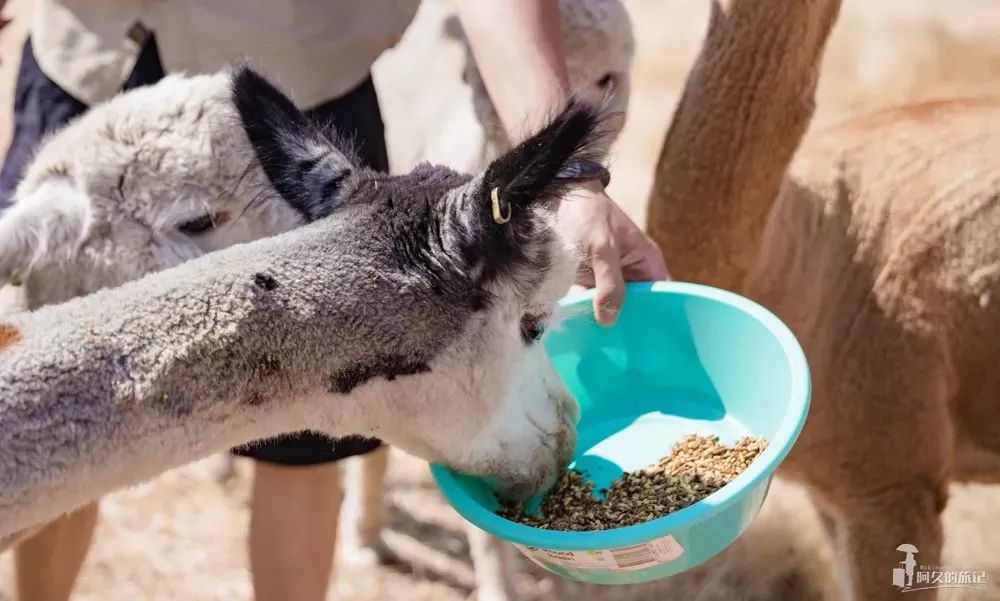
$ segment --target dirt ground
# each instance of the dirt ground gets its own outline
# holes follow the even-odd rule
[[[151,483],[112,495],[104,501],[97,540],[83,570],[76,598],[82,601],[251,599],[245,552],[249,466],[241,462],[237,479],[224,486],[213,481],[202,463],[169,472]],[[909,100],[1000,93],[1000,4],[993,0],[847,0],[824,63],[815,128],[871,108]],[[778,480],[773,487],[762,514],[738,542],[699,569],[653,585],[609,589],[583,587],[549,578],[525,562],[520,581],[529,599],[540,601],[613,599],[660,601],[818,600],[831,598],[838,588],[813,510],[802,490]],[[387,543],[399,559],[391,565],[364,569],[338,568],[329,598],[347,601],[390,600],[459,601],[473,594],[471,563],[458,516],[444,505],[429,480],[425,463],[398,453],[392,457]],[[704,29],[708,0],[628,0],[639,45],[628,125],[615,149],[612,195],[640,221],[664,129]],[[448,79],[456,76],[453,62],[432,60],[434,81],[402,77],[419,54],[409,52],[433,35],[434,15],[419,22],[421,28],[379,63],[376,80],[382,92],[393,157],[399,165],[422,127],[434,128],[435,103]],[[948,592],[945,600],[1000,600],[1000,487],[956,486],[945,516],[947,533],[946,563],[956,566],[982,566],[989,572],[987,592]],[[9,135],[12,80],[31,1],[11,0],[4,13],[16,20],[0,34],[0,142],[5,147]],[[12,595],[10,560],[0,557],[0,601]],[[871,566],[890,579],[892,566]],[[428,111],[424,118],[414,118],[415,105]]]

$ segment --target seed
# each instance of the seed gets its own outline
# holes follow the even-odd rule
[[[508,519],[539,528],[568,531],[602,530],[642,523],[667,515],[699,501],[727,484],[743,472],[767,445],[764,439],[744,437],[731,447],[720,444],[717,436],[690,435],[675,443],[672,453],[655,464],[623,475],[600,493],[606,495],[603,501],[594,495],[594,483],[587,480],[583,474],[575,470],[565,472],[543,502],[537,515],[528,515],[520,505],[502,502],[497,514]]]

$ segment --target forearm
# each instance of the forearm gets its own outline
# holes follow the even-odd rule
[[[569,81],[563,50],[558,0],[459,0],[458,13],[485,86],[510,139],[516,142],[528,136],[536,126],[564,106],[569,94]]]

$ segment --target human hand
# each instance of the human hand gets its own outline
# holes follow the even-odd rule
[[[586,253],[574,289],[596,288],[594,303],[595,318],[603,325],[610,326],[616,322],[624,301],[626,281],[659,280],[670,279],[662,253],[658,247],[614,202],[597,182],[587,182],[559,205],[558,221],[565,234]]]

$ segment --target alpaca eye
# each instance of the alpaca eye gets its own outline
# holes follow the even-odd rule
[[[544,332],[544,320],[537,316],[530,315],[526,315],[521,318],[520,329],[521,336],[525,344],[531,344],[538,341]]]
[[[609,72],[599,79],[597,83],[600,88],[605,89],[613,85],[614,81],[614,75]]]
[[[203,233],[220,225],[228,220],[228,213],[222,212],[217,213],[206,214],[182,223],[177,226],[178,230],[186,234],[195,235]]]

